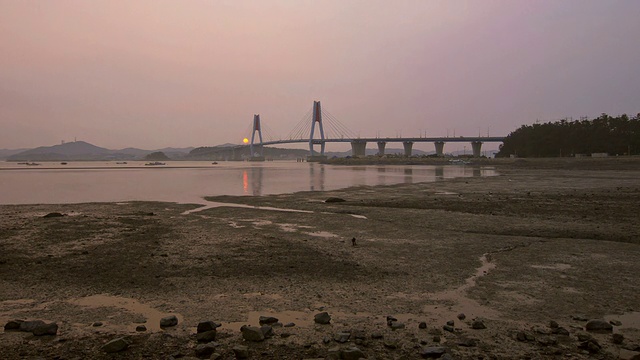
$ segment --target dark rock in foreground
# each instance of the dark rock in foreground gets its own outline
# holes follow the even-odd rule
[[[178,320],[176,316],[175,315],[171,315],[163,318],[160,320],[160,326],[163,327],[170,327],[175,326],[178,324]]]
[[[128,348],[129,344],[124,338],[119,338],[112,340],[102,346],[101,350],[107,353],[114,353],[122,351]]]
[[[33,329],[32,333],[34,336],[55,335],[56,335],[58,330],[58,326],[54,321],[53,323],[47,324],[43,324],[38,326]]]
[[[314,316],[314,322],[320,324],[329,324],[331,320],[331,319],[330,315],[326,312],[321,312],[323,313],[319,313]]]
[[[585,327],[587,331],[596,332],[612,332],[613,328],[611,324],[606,321],[598,319],[594,320],[591,320],[587,322],[586,327]]]

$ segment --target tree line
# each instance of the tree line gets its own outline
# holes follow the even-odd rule
[[[584,119],[572,121],[562,120],[540,124],[524,125],[508,135],[501,146],[497,157],[508,157],[512,155],[520,157],[563,157],[581,154],[606,153],[611,156],[620,155],[635,155],[640,154],[640,113],[634,117],[629,118],[626,114],[617,117],[613,117],[604,113],[593,120]]]

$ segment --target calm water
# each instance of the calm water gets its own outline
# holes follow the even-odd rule
[[[214,165],[210,162],[167,162],[165,166],[145,166],[143,162],[129,162],[123,165],[112,162],[70,162],[66,165],[42,162],[38,167],[4,162],[0,164],[0,204],[40,204],[95,202],[110,202],[136,200],[163,201],[186,203],[201,203],[204,196],[225,195],[261,195],[307,191],[323,191],[362,185],[388,185],[400,183],[431,182],[446,178],[496,175],[493,169],[480,169],[457,165],[437,166],[337,166],[287,161],[276,162],[224,162]]]

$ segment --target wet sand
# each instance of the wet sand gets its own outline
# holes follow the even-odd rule
[[[8,358],[113,358],[100,350],[100,345],[124,335],[133,343],[118,358],[195,356],[195,327],[201,319],[222,322],[217,341],[222,360],[235,358],[231,349],[240,343],[248,346],[252,358],[302,359],[326,357],[334,346],[356,345],[371,359],[419,358],[423,347],[442,346],[455,358],[630,358],[640,353],[640,159],[628,159],[521,160],[483,162],[482,166],[495,166],[500,175],[486,178],[458,178],[431,183],[353,188],[328,192],[309,192],[259,197],[213,197],[212,206],[151,202],[0,206],[0,323],[15,319],[55,321],[59,325],[58,336],[36,337],[24,332],[0,331],[0,352]],[[603,349],[593,354],[579,347],[586,321],[573,318],[620,320],[613,332],[624,335],[622,344],[613,344],[611,334],[590,334]],[[244,324],[257,325],[259,315],[271,315],[297,326],[275,329],[275,337],[260,343],[245,343],[238,329]],[[180,321],[177,327],[159,329],[159,317],[176,314]],[[313,324],[313,315],[325,310],[333,317],[330,325]],[[392,330],[385,322],[389,314],[405,324],[405,329]],[[331,340],[336,333],[350,331],[353,337],[344,345]],[[556,333],[548,325],[552,319],[569,332],[569,336]],[[474,318],[482,319],[487,328],[479,331],[470,327]],[[60,218],[42,218],[54,210],[68,215]],[[442,329],[448,320],[454,320],[454,333]],[[518,341],[519,331],[531,336],[532,341]],[[343,198],[346,202],[324,203],[328,197]],[[134,331],[142,323],[149,329],[143,333]],[[475,346],[464,346],[467,339],[475,339]],[[218,203],[244,204],[249,206],[222,206]],[[419,329],[418,323],[427,322],[427,329]],[[378,332],[384,339],[371,338]],[[365,334],[357,341],[354,334]]]

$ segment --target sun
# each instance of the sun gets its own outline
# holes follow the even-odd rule
[[[248,138],[244,138],[243,141],[244,144],[246,144],[250,141],[249,140]]]

